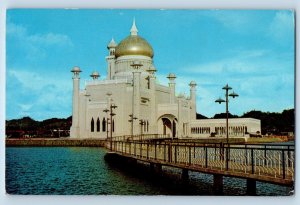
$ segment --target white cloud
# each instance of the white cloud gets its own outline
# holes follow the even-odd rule
[[[288,40],[293,37],[294,33],[293,30],[295,29],[294,26],[295,26],[294,21],[294,17],[293,12],[289,11],[278,11],[272,21],[269,27],[269,31],[268,35],[270,36],[279,43],[282,41],[286,42]]]
[[[225,10],[221,10],[210,14],[210,16],[214,18],[220,22],[226,27],[233,29],[239,28],[244,25],[247,24],[249,24],[250,21],[252,21],[251,16],[244,12],[234,11],[236,12],[229,12]]]
[[[7,35],[23,36],[27,33],[27,29],[24,27],[23,26],[14,24],[15,23],[8,22],[7,24],[6,31]]]
[[[29,36],[27,36],[28,41],[42,45],[66,45],[71,46],[73,45],[71,39],[66,35],[60,34],[49,33],[45,34],[37,34]]]
[[[11,22],[7,22],[7,38],[13,38],[9,41],[15,43],[18,48],[18,50],[23,52],[23,54],[26,58],[30,60],[43,59],[47,57],[47,51],[49,48],[49,46],[54,46],[57,48],[73,47],[72,40],[68,36],[64,34],[49,33],[39,34],[41,33],[30,34],[25,26],[15,24]]]
[[[15,69],[8,69],[7,74],[7,86],[6,90],[7,100],[6,104],[7,106],[7,116],[8,120],[11,116],[17,117],[16,116],[22,117],[23,116],[29,115],[35,119],[40,120],[48,118],[51,116],[60,117],[67,117],[66,114],[71,116],[71,105],[72,81],[66,81],[66,76],[50,76],[46,74],[44,75],[35,72],[25,71],[18,71]]]
[[[11,77],[15,78],[20,82],[25,89],[28,89],[34,91],[41,90],[44,86],[53,85],[59,86],[65,88],[70,86],[67,85],[71,84],[69,82],[59,76],[52,77],[46,74],[46,73],[42,75],[36,72],[30,71],[25,70],[27,69],[18,70],[20,69],[7,69],[8,76]],[[45,69],[43,70],[48,70],[46,69]]]
[[[173,69],[181,72],[176,80],[176,90],[179,92],[183,91],[189,93],[188,83],[192,80],[197,81],[197,111],[211,118],[215,113],[225,112],[224,107],[217,105],[214,101],[219,97],[224,97],[224,90],[221,88],[227,83],[235,89],[233,90],[241,96],[231,101],[230,109],[231,113],[240,115],[253,109],[258,109],[266,111],[281,111],[291,105],[293,101],[294,81],[294,72],[293,55],[280,53],[276,54],[268,50],[258,49],[256,50],[240,50],[235,52],[232,57],[209,63],[204,63],[187,67],[183,69]],[[165,84],[168,82],[164,75],[157,78]],[[276,103],[273,102],[276,97]],[[286,55],[285,58],[281,56]]]

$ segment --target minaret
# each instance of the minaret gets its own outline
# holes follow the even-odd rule
[[[113,78],[115,71],[115,49],[117,46],[117,45],[114,40],[113,37],[112,39],[108,45],[107,48],[109,52],[109,54],[106,58],[108,64],[107,73],[107,79],[113,79]]]
[[[195,81],[191,81],[189,85],[190,87],[190,99],[191,111],[190,115],[192,120],[195,120],[196,118],[196,87],[197,85]]]
[[[176,82],[175,84],[176,75],[172,73],[170,73],[167,78],[169,79],[170,96],[170,104],[174,104],[175,102],[175,88]]]
[[[147,71],[149,72],[149,81],[150,87],[149,85],[150,91],[150,108],[151,112],[149,122],[150,126],[149,133],[155,133],[157,129],[157,127],[155,127],[156,123],[156,92],[155,77],[155,72],[157,71],[153,64],[151,65]]]
[[[140,85],[141,71],[138,69],[143,65],[139,62],[135,61],[130,65],[134,68],[133,75],[133,92],[132,111],[133,116],[138,118],[139,119],[140,117],[140,100],[141,102],[140,93]],[[137,120],[133,122],[133,134],[139,134],[139,120],[138,120]]]
[[[80,78],[79,74],[81,71],[79,67],[76,66],[70,71],[73,72],[73,96],[72,115],[72,125],[70,131],[70,137],[75,138],[81,137],[79,135],[79,96],[80,82]]]

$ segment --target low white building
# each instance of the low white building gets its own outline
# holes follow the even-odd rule
[[[118,44],[112,39],[108,46],[107,67],[107,78],[104,80],[99,80],[99,73],[95,71],[91,74],[92,80],[87,82],[84,89],[80,91],[80,68],[75,66],[72,70],[73,74],[73,96],[72,125],[70,131],[70,136],[76,138],[105,138],[110,135],[112,130],[112,136],[147,134],[168,134],[172,137],[184,138],[191,137],[208,137],[212,135],[221,136],[226,136],[226,119],[214,119],[196,120],[196,83],[193,81],[189,83],[190,91],[189,97],[181,95],[176,95],[176,75],[171,73],[167,77],[169,80],[169,86],[161,85],[156,82],[156,70],[153,64],[153,59],[154,53],[150,44],[139,35],[134,21],[129,35]],[[245,136],[246,133],[253,133],[260,132],[260,120],[248,118],[240,118],[238,119],[229,119],[229,133],[230,137],[237,136]]]

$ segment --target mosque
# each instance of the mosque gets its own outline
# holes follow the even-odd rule
[[[154,51],[150,44],[138,34],[138,30],[134,20],[129,35],[118,44],[112,39],[107,47],[108,51],[108,56],[106,56],[107,66],[107,77],[103,80],[99,80],[100,75],[95,70],[91,75],[91,80],[86,82],[84,90],[80,90],[80,67],[74,67],[71,71],[73,74],[73,94],[72,125],[70,129],[70,137],[75,138],[100,138],[104,139],[110,136],[134,135],[147,134],[167,134],[173,138],[185,138],[226,137],[226,119],[196,119],[196,82],[192,81],[186,86],[190,86],[190,92],[188,97],[180,94],[176,95],[176,74],[170,73],[167,77],[169,81],[168,86],[163,85],[156,83],[156,69],[153,63]],[[260,120],[249,118],[237,118],[235,119],[229,119],[229,137],[247,137],[252,133],[256,133],[261,132]]]

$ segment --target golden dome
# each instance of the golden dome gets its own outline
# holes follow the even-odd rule
[[[117,58],[121,56],[130,55],[140,55],[147,56],[152,58],[154,54],[151,45],[143,38],[137,35],[138,30],[137,29],[135,23],[135,19],[134,21],[131,29],[130,32],[132,33],[118,44],[115,50],[115,55]]]
[[[151,46],[146,40],[141,37],[137,35],[131,35],[129,36],[120,42],[116,48],[115,52],[115,56],[118,57],[126,55],[140,55],[147,56],[152,58],[154,54],[153,55],[153,50]]]

